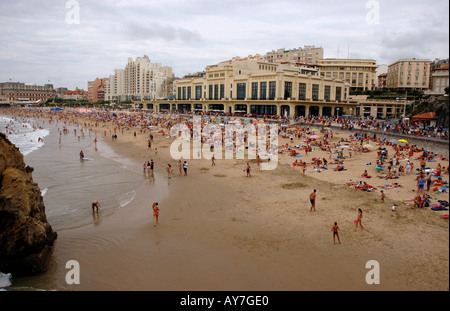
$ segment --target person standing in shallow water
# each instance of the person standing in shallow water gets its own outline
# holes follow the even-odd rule
[[[92,202],[92,209],[93,213],[96,212],[98,213],[99,209],[100,207],[101,209],[100,203],[96,200]]]

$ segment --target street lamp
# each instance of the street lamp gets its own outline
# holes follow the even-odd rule
[[[339,112],[340,108],[338,107],[336,108],[337,112],[337,117],[339,117]]]

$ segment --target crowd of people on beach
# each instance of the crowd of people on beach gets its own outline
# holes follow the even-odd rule
[[[263,121],[279,120],[282,126],[278,128],[278,136],[287,139],[292,144],[286,143],[278,147],[277,152],[296,158],[290,167],[300,167],[303,175],[310,170],[318,172],[329,169],[338,172],[346,171],[345,161],[359,154],[372,152],[377,149],[373,161],[376,165],[376,177],[386,181],[415,173],[417,177],[417,196],[411,200],[416,208],[430,207],[432,197],[423,191],[447,192],[448,183],[442,181],[442,174],[448,174],[449,166],[441,167],[439,163],[434,169],[428,167],[427,162],[432,162],[438,159],[448,161],[445,157],[413,145],[392,143],[385,139],[378,138],[376,134],[370,135],[362,129],[368,129],[412,135],[439,137],[448,140],[448,132],[438,128],[421,128],[415,123],[410,124],[399,122],[395,124],[373,120],[366,120],[338,117],[302,117],[291,120],[269,115],[252,116],[253,124],[259,122],[255,117],[260,117]],[[69,123],[78,124],[90,129],[108,123],[112,125],[112,139],[117,141],[117,133],[131,130],[136,134],[148,134],[148,149],[153,149],[156,156],[157,150],[153,144],[153,135],[159,134],[168,138],[175,138],[184,134],[192,140],[198,138],[193,131],[195,121],[191,117],[175,114],[164,114],[146,111],[112,110],[107,109],[91,110],[66,109],[58,112],[41,109],[20,109],[14,108],[7,112],[24,117],[43,117]],[[335,133],[330,126],[337,123],[355,129],[349,137],[341,137],[339,142],[331,142]],[[371,192],[378,189],[364,181],[352,181],[346,184],[359,190]],[[216,123],[214,119],[221,114],[204,113],[208,118],[203,119],[200,126],[203,130],[209,123]],[[144,174],[153,175],[155,168],[154,159],[143,163]],[[386,200],[384,191],[402,186],[398,182],[386,183],[380,193],[381,201]],[[200,139],[201,143],[210,145],[211,152],[220,142],[202,135]],[[304,157],[315,151],[322,151],[328,154],[328,159],[324,157],[314,157],[304,161],[297,158]],[[174,126],[181,123],[187,126],[188,132],[174,134],[171,130]],[[188,162],[180,160],[178,164],[179,174],[187,176]],[[311,207],[310,212],[315,211],[316,190],[310,195]],[[173,175],[173,166],[169,162],[166,168],[168,179]],[[355,231],[361,225],[362,211],[358,209],[358,216]],[[414,168],[412,161],[407,159],[420,159],[420,168]],[[373,178],[365,169],[359,178],[363,179]],[[249,162],[244,170],[247,177],[251,177],[251,167]],[[332,227],[333,237],[339,237],[337,223]],[[244,122],[237,117],[227,116],[229,121]],[[156,227],[159,212],[153,205]],[[222,138],[226,136],[225,128],[221,127]],[[266,142],[266,150],[270,149],[271,140]],[[259,170],[261,168],[261,159],[257,153]],[[318,124],[322,125],[321,130],[311,127]],[[212,166],[216,165],[213,153]],[[249,136],[247,132],[243,143]],[[107,131],[102,132],[106,138]],[[85,157],[80,152],[80,158]],[[248,148],[257,147],[249,145]]]

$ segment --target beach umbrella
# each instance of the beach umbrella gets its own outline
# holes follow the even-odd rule
[[[365,145],[362,146],[369,149],[373,149],[375,147],[369,144],[365,144]]]
[[[396,139],[392,139],[389,141],[393,144],[398,144],[398,141]]]
[[[321,136],[316,135],[312,135],[308,138],[315,139],[316,139],[320,137]]]
[[[407,143],[409,142],[404,139],[400,139],[399,141],[398,139],[398,142]]]
[[[314,128],[309,131],[311,131],[315,132],[319,130],[315,128]]]

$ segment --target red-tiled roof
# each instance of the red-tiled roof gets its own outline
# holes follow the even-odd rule
[[[435,112],[426,112],[428,113],[424,113],[413,116],[413,119],[437,119],[436,114]]]

